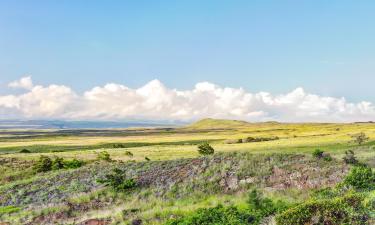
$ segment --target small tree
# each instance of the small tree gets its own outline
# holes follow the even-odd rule
[[[210,146],[207,142],[199,145],[198,146],[198,152],[202,155],[209,155],[214,154],[214,150],[212,146]]]
[[[359,144],[357,145],[362,145],[364,143],[369,140],[369,136],[368,138],[364,132],[360,132],[360,133],[353,135],[352,134],[353,142]]]

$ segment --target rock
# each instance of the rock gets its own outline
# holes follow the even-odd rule
[[[107,225],[111,222],[109,220],[101,219],[91,219],[87,220],[79,224],[80,225]]]
[[[241,185],[254,183],[255,182],[255,178],[253,177],[247,177],[249,178],[241,179],[239,182]]]

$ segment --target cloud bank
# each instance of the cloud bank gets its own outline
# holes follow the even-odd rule
[[[285,122],[347,122],[375,120],[375,107],[372,103],[364,101],[357,103],[351,103],[342,98],[327,97],[306,93],[303,88],[298,88],[286,94],[274,95],[266,92],[250,93],[241,88],[221,87],[212,83],[206,82],[197,83],[192,90],[179,90],[167,88],[159,80],[153,80],[139,88],[133,89],[120,84],[110,83],[100,87],[95,87],[79,95],[69,87],[62,85],[56,85],[42,86],[33,84],[31,77],[25,77],[10,83],[8,87],[25,89],[25,93],[16,95],[6,95],[0,96],[0,119],[18,118],[39,119],[99,120],[122,120],[131,119],[154,120],[176,120],[189,121],[207,117],[216,118],[237,119],[249,121],[268,121],[273,120]]]

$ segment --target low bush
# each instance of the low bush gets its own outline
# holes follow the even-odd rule
[[[314,158],[318,158],[319,159],[323,157],[323,153],[325,153],[323,151],[319,149],[315,149],[312,154],[312,155]]]
[[[33,168],[35,172],[45,172],[53,170],[68,169],[72,169],[81,167],[84,163],[81,161],[76,159],[70,160],[65,160],[59,156],[52,160],[50,157],[41,155],[39,159],[34,163]]]
[[[31,153],[31,151],[27,149],[23,149],[18,152],[20,153]]]
[[[369,217],[368,210],[362,205],[363,197],[359,194],[348,194],[342,197],[338,197],[331,199],[327,199],[317,200],[313,199],[286,210],[276,216],[276,221],[278,225],[285,225],[308,224],[322,224],[339,225],[343,224],[360,225],[368,224]]]
[[[126,178],[123,171],[117,168],[115,168],[112,172],[112,173],[106,175],[104,179],[99,179],[98,182],[104,184],[113,188],[114,190],[119,191],[125,191],[130,190],[136,187],[138,185],[137,184],[134,178],[126,179]]]
[[[170,225],[189,225],[212,224],[221,225],[219,224],[231,225],[254,224],[256,217],[246,212],[241,211],[237,208],[233,206],[225,206],[220,205],[210,208],[203,208],[199,209],[193,213],[190,214],[178,219],[171,219],[165,224]]]
[[[374,190],[375,188],[375,172],[373,172],[371,168],[365,165],[359,165],[354,167],[353,167],[350,172],[344,179],[343,183],[356,189],[363,190]]]
[[[42,155],[41,155],[38,160],[34,163],[33,168],[34,171],[39,173],[40,172],[46,172],[52,170],[53,161],[49,157]]]
[[[145,157],[146,162],[147,161],[151,161],[151,159],[147,157]]]
[[[75,169],[80,167],[83,166],[84,162],[80,160],[76,159],[72,159],[74,160],[65,160],[64,163],[64,168],[67,169]]]
[[[59,157],[56,157],[52,162],[52,168],[50,169],[55,170],[63,169],[64,167],[64,159]]]
[[[214,154],[214,150],[212,146],[210,146],[207,142],[199,145],[198,146],[198,150],[199,154],[204,155],[209,155]]]
[[[110,157],[110,154],[106,151],[102,151],[98,153],[97,154],[97,160],[110,161],[112,161]]]

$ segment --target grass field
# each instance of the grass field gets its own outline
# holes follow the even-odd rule
[[[191,213],[198,208],[214,206],[218,204],[230,205],[234,204],[238,207],[245,207],[245,197],[250,187],[260,188],[266,196],[294,203],[308,198],[311,189],[335,185],[350,168],[342,163],[342,159],[346,150],[353,150],[358,160],[375,168],[375,123],[325,124],[305,123],[287,124],[274,122],[260,123],[250,123],[239,121],[205,119],[191,125],[175,128],[147,128],[88,130],[0,130],[0,168],[2,172],[0,176],[0,220],[12,224],[78,224],[83,221],[94,218],[109,222],[104,224],[128,224],[137,219],[141,219],[144,224],[164,224],[168,219]],[[137,177],[145,187],[126,194],[116,192],[96,182],[114,168],[122,168],[128,176]],[[77,169],[65,169],[36,174],[32,167],[42,154],[51,158],[61,157],[67,160],[78,159],[84,161],[85,165]],[[215,150],[215,156],[200,157],[197,151],[197,145],[207,141]],[[310,155],[317,148],[332,155],[333,161],[327,162],[316,161]],[[354,142],[352,136],[362,132],[370,139],[360,145]],[[107,151],[112,161],[108,162],[97,161],[98,153]],[[273,177],[276,168],[283,171],[280,176],[290,181],[287,187],[284,181]],[[300,171],[304,171],[316,184],[302,182]],[[255,180],[243,186],[236,184],[251,178]],[[259,141],[247,142],[241,140],[249,137]],[[29,153],[19,153],[26,148]],[[233,183],[235,179],[236,188],[231,187]],[[291,178],[293,174],[298,178]]]

